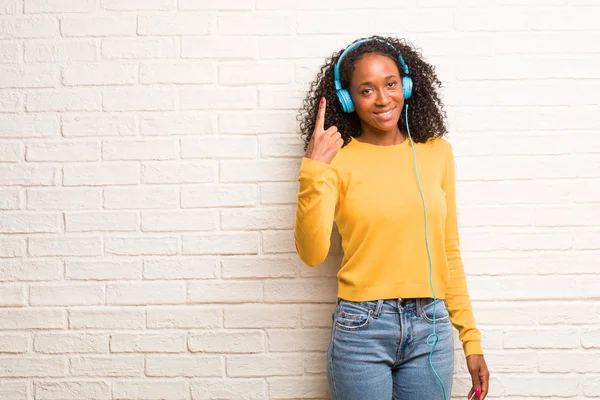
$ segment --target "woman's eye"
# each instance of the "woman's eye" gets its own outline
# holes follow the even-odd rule
[[[389,82],[389,85],[392,87],[397,85],[397,82],[395,81],[391,81],[393,82]]]
[[[366,95],[369,94],[370,89],[366,89],[361,92],[362,95]]]

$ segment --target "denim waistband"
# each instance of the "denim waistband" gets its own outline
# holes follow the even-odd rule
[[[397,313],[403,311],[413,310],[418,314],[420,314],[423,307],[429,303],[433,302],[434,298],[402,298],[386,299],[362,301],[353,301],[337,298],[336,307],[338,307],[341,302],[349,302],[368,311],[371,310],[374,314],[376,316],[383,312],[390,312]]]

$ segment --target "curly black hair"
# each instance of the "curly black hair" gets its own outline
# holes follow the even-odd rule
[[[421,53],[414,46],[403,39],[374,35],[368,38],[363,38],[355,40],[376,39],[363,43],[345,56],[340,66],[340,80],[343,88],[348,88],[357,61],[367,53],[377,53],[388,57],[396,63],[402,78],[405,74],[398,57],[399,52],[408,66],[410,76],[413,82],[412,95],[405,103],[411,105],[408,109],[411,137],[415,143],[425,143],[432,138],[444,136],[447,132],[444,107],[436,89],[443,87],[437,76],[434,67],[423,60]],[[342,147],[347,145],[352,139],[361,135],[361,125],[357,112],[344,113],[338,101],[334,84],[334,67],[345,48],[328,57],[313,81],[298,113],[297,119],[300,123],[300,129],[305,142],[304,148],[306,152],[314,130],[321,96],[326,98],[325,128],[335,125],[340,133],[344,142]],[[402,112],[398,124],[401,131],[405,132],[406,125],[404,112]],[[380,42],[384,40],[393,46]]]

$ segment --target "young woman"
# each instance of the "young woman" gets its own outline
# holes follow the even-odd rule
[[[450,399],[454,361],[452,325],[458,330],[472,381],[468,397],[483,400],[488,392],[489,372],[483,356],[480,333],[475,324],[460,252],[456,206],[454,157],[451,144],[442,137],[447,133],[444,119],[445,115],[437,90],[441,85],[432,66],[425,62],[412,45],[394,38],[372,37],[359,40],[328,58],[312,84],[300,114],[300,127],[305,139],[305,153],[299,172],[298,204],[294,232],[297,251],[302,260],[310,266],[320,265],[328,254],[333,221],[338,224],[344,255],[338,275],[338,297],[332,319],[332,333],[327,355],[327,373],[332,400]]]

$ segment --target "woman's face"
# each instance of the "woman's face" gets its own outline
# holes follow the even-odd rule
[[[363,129],[370,128],[376,131],[394,131],[398,129],[398,123],[404,103],[404,99],[399,71],[395,62],[388,57],[375,53],[368,53],[355,63],[355,69],[352,75],[350,85],[350,93],[357,113],[362,121]]]

